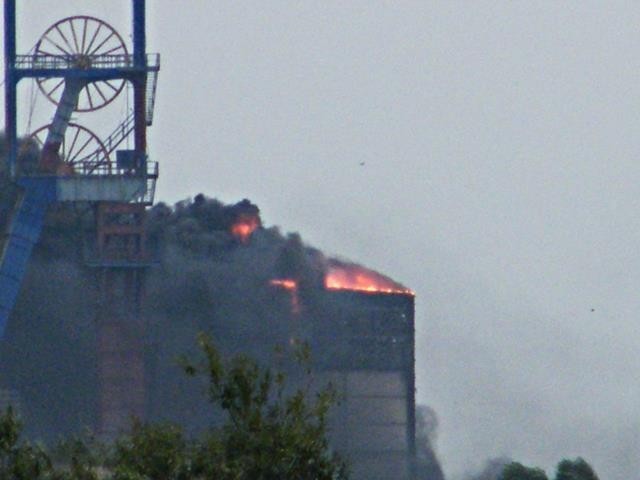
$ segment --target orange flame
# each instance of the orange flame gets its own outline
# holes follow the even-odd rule
[[[244,214],[240,214],[230,228],[231,234],[244,244],[248,243],[249,239],[254,231],[260,226],[260,218],[254,215]]]
[[[297,287],[297,282],[293,280],[287,279],[274,279],[270,281],[270,285],[278,286],[288,290],[295,290],[299,287]]]
[[[272,279],[270,282],[271,285],[281,288],[285,289],[291,292],[291,310],[294,315],[300,314],[301,310],[301,304],[298,292],[298,285],[296,281],[291,279]]]
[[[376,272],[357,265],[335,265],[328,268],[325,278],[325,287],[330,290],[347,290],[369,292],[403,294],[414,295],[413,291],[383,275]]]

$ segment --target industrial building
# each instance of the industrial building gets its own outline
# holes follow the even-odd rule
[[[42,285],[28,273],[33,251],[37,256],[43,229],[47,231],[48,212],[70,205],[82,206],[82,243],[72,247],[78,257],[63,256],[64,269],[73,269],[73,279],[87,288],[80,303],[92,305],[85,311],[77,308],[73,333],[62,332],[66,305],[50,305],[51,327],[60,338],[70,338],[83,328],[85,333],[75,358],[87,359],[84,365],[68,361],[68,373],[82,367],[84,387],[95,387],[96,397],[83,399],[84,414],[70,420],[71,429],[89,425],[107,439],[126,429],[132,415],[145,420],[174,420],[193,431],[213,416],[203,405],[207,400],[184,394],[198,390],[176,374],[175,358],[200,330],[210,331],[227,353],[245,352],[261,360],[268,346],[300,339],[309,342],[314,356],[313,370],[319,383],[330,382],[337,387],[341,400],[330,418],[331,446],[349,460],[355,480],[410,479],[415,476],[415,406],[414,297],[410,291],[383,276],[357,266],[336,262],[315,266],[311,249],[300,249],[307,271],[292,271],[281,258],[291,241],[262,227],[255,206],[241,202],[229,210],[198,199],[185,207],[186,214],[152,207],[159,168],[148,156],[146,130],[152,124],[160,57],[146,52],[144,0],[132,0],[132,47],[125,40],[129,32],[120,33],[98,18],[83,15],[61,19],[44,32],[29,55],[16,52],[16,0],[5,0],[5,20],[7,175],[15,187],[0,256],[0,337],[7,328],[16,348],[5,347],[2,358],[15,365],[0,397],[25,404],[25,411],[41,409],[43,396],[66,398],[58,389],[70,384],[70,378],[49,381],[46,392],[26,391],[17,366],[27,331],[35,340],[41,332],[29,323],[34,314],[28,298],[50,288],[52,298],[63,296],[75,283]],[[41,152],[34,165],[19,160],[17,84],[22,80],[36,81],[40,92],[50,101],[53,121],[26,133]],[[131,112],[108,131],[95,133],[81,124],[83,118],[110,104],[126,87],[132,91]],[[55,281],[56,268],[43,253],[36,261],[45,263]],[[172,303],[185,297],[178,312]],[[38,352],[30,353],[38,366]],[[134,148],[123,148],[129,138]]]

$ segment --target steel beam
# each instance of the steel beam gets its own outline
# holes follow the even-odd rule
[[[18,80],[24,78],[35,78],[52,77],[85,79],[94,81],[101,80],[126,79],[132,79],[147,72],[146,68],[140,69],[133,67],[125,68],[112,68],[85,70],[81,70],[66,68],[30,68],[14,69],[14,77]],[[159,69],[155,68],[156,72]]]
[[[17,154],[17,100],[16,87],[17,81],[15,77],[14,70],[16,51],[16,9],[15,0],[5,0],[4,7],[4,24],[5,70],[5,131],[7,139],[7,163],[10,177],[15,179],[15,169]]]
[[[133,26],[134,48],[134,63],[136,67],[141,68],[145,66],[146,56],[146,40],[145,17],[145,0],[133,0]]]

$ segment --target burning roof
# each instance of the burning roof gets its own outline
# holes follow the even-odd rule
[[[343,262],[333,259],[329,259],[325,276],[325,288],[332,290],[348,290],[370,292],[385,293],[406,294],[413,295],[414,293],[408,288],[386,276],[372,270],[356,264]]]

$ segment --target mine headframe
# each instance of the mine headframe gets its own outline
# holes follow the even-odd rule
[[[19,191],[0,249],[0,338],[2,338],[8,317],[15,302],[32,250],[40,235],[47,207],[54,202],[92,202],[99,205],[120,204],[134,204],[141,208],[152,203],[158,171],[157,163],[149,161],[147,154],[146,129],[152,122],[157,76],[159,69],[159,54],[146,54],[145,23],[145,0],[133,0],[133,54],[129,52],[120,34],[106,22],[91,16],[73,16],[58,21],[45,31],[30,54],[16,54],[16,0],[4,0],[5,48],[5,116],[8,175]],[[39,164],[29,168],[18,161],[17,117],[18,113],[17,86],[21,79],[35,79],[40,92],[56,107],[52,122],[29,133],[40,148]],[[99,109],[109,104],[121,93],[128,81],[133,89],[133,111],[105,138],[101,138],[86,127],[71,121],[72,114],[79,116]],[[134,148],[129,150],[117,149],[133,132]]]

